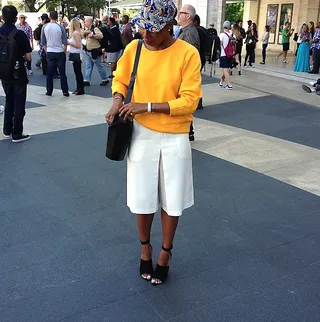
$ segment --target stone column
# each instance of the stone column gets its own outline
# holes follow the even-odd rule
[[[318,22],[320,9],[320,1],[318,0],[308,0],[307,6],[308,4],[306,15],[306,22],[313,21],[315,22],[315,24]]]
[[[206,27],[209,27],[210,24],[214,23],[216,30],[217,28],[217,30],[219,34],[222,30],[223,23],[225,19],[225,12],[226,0],[207,0],[207,10]]]
[[[208,28],[210,24],[214,23],[217,30],[220,31],[224,21],[226,0],[176,0],[179,10],[183,4],[190,4],[196,8],[196,12],[200,17],[201,21],[201,25]]]
[[[258,27],[263,27],[262,28],[262,30],[264,29],[265,21],[263,21],[261,26],[260,26],[260,22],[258,21],[259,17],[258,16],[259,12],[259,8],[260,2],[258,1],[245,1],[244,4],[243,23],[244,28],[246,29],[247,27],[247,22],[248,20],[252,20],[253,22],[257,23]],[[279,9],[280,11],[280,7],[279,5]]]

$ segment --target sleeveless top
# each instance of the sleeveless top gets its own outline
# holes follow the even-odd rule
[[[69,52],[72,53],[79,53],[82,60],[83,53],[82,48],[82,44],[80,48],[76,48],[72,46],[70,46]],[[74,36],[73,35],[70,41],[71,44],[75,45],[76,43]],[[78,30],[73,32],[79,34]]]

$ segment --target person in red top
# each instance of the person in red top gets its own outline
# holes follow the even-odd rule
[[[133,35],[131,27],[131,24],[129,22],[129,17],[128,15],[124,15],[122,18],[123,24],[122,35],[126,43],[126,45],[130,43],[133,39]]]

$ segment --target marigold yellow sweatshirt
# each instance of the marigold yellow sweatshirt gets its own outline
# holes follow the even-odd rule
[[[132,98],[132,102],[143,103],[164,103],[168,102],[170,107],[170,115],[159,113],[144,113],[135,116],[136,121],[142,125],[154,131],[166,133],[189,133],[191,121],[193,117],[192,114],[196,110],[199,100],[202,96],[200,67],[201,65],[199,53],[195,48],[184,41],[180,40],[176,40],[174,44],[165,49],[157,51],[150,51],[143,45],[142,47],[138,69]],[[126,48],[123,55],[119,61],[114,76],[112,87],[112,93],[120,93],[125,97],[127,93],[134,62],[138,41],[132,41]]]

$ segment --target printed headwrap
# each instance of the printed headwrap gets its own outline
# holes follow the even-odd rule
[[[132,22],[138,25],[138,26],[151,32],[158,32],[162,30],[167,24],[173,21],[176,15],[177,10],[176,6],[172,0],[144,0],[143,4],[138,15],[133,18]]]

